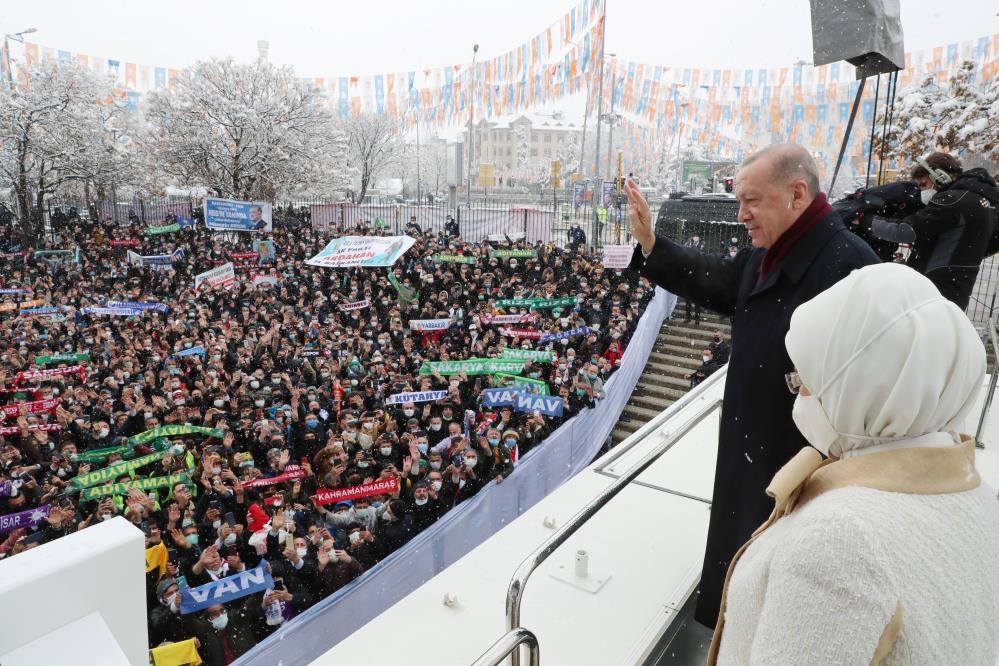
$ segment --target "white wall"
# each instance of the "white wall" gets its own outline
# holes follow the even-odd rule
[[[78,641],[67,640],[61,628],[96,612],[106,624],[129,664],[148,664],[147,616],[146,612],[144,538],[142,532],[120,517],[110,520],[0,561],[0,648],[0,663],[9,663],[8,655],[37,639],[48,636],[42,643],[47,652],[47,663],[92,664],[99,655],[80,654]],[[108,654],[115,651],[107,646]]]

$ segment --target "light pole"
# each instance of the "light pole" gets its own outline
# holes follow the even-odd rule
[[[612,160],[613,150],[613,134],[614,126],[617,120],[614,112],[616,85],[616,54],[611,53],[607,55],[612,59],[611,68],[611,89],[610,112],[604,119],[609,124],[608,135],[608,140],[607,173],[610,174],[613,172]]]
[[[479,44],[473,44],[473,56],[471,68],[471,84],[469,92],[469,120],[468,135],[467,166],[467,192],[466,205],[470,210],[471,192],[472,185],[471,176],[472,152],[472,130],[474,119],[475,69],[476,56],[479,48]]]
[[[421,177],[420,152],[420,132],[419,134],[421,115],[422,115],[418,110],[416,120],[416,162],[417,172],[416,176],[417,182],[417,205],[422,204]]]
[[[13,89],[13,79],[10,55],[10,48],[9,41],[13,40],[24,44],[24,35],[37,32],[37,29],[32,27],[19,32],[6,34],[4,36],[4,49],[7,73],[7,82],[9,91]]]

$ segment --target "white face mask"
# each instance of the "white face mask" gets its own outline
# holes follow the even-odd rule
[[[220,631],[225,629],[227,625],[228,620],[227,613],[223,613],[216,617],[211,620],[211,624],[213,628]]]
[[[477,458],[465,458],[464,461],[466,467],[470,468],[470,469],[475,467],[477,463]]]
[[[440,480],[435,480],[431,484],[435,492],[440,490],[442,487],[442,483],[444,483]]]
[[[442,424],[431,424],[430,427],[431,430],[436,432],[441,430]]]
[[[414,502],[416,506],[422,506],[426,504],[429,500],[426,498],[422,499],[414,499]]]
[[[924,205],[928,205],[930,201],[937,192],[937,190],[933,189],[927,189],[920,192],[920,196],[921,200]]]
[[[296,552],[299,558],[304,558],[306,555],[308,551],[307,547],[301,547],[296,549]]]
[[[237,539],[237,534],[228,534],[224,540],[224,543],[226,546],[230,546],[236,543]]]
[[[380,450],[381,455],[386,456],[390,456],[392,452],[392,448],[390,447],[381,447]]]
[[[818,399],[814,396],[806,396],[799,394],[794,403],[792,411],[792,419],[799,430],[808,442],[825,456],[829,455],[831,447],[839,437],[838,433],[834,430]],[[838,455],[838,451],[834,451],[834,455]]]
[[[415,414],[415,410],[411,409],[407,409],[402,411],[406,417],[411,417]]]
[[[360,532],[354,532],[350,533],[348,538],[349,538],[350,543],[356,543],[360,538]]]

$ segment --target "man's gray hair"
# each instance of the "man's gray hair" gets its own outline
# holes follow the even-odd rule
[[[743,163],[743,167],[761,159],[770,159],[772,163],[772,177],[778,184],[786,184],[798,179],[804,180],[808,188],[810,195],[815,196],[821,192],[817,165],[809,152],[801,146],[796,144],[775,144],[762,149],[748,157]]]

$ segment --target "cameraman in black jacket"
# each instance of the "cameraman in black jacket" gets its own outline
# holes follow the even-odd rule
[[[945,298],[965,309],[968,305],[982,260],[996,250],[990,249],[990,242],[996,231],[996,208],[999,204],[999,191],[994,180],[984,169],[976,168],[964,172],[958,159],[948,153],[936,152],[919,159],[910,174],[918,184],[926,207],[900,220],[874,219],[871,232],[876,236],[902,242],[913,242],[913,250],[906,264],[930,278]]]

